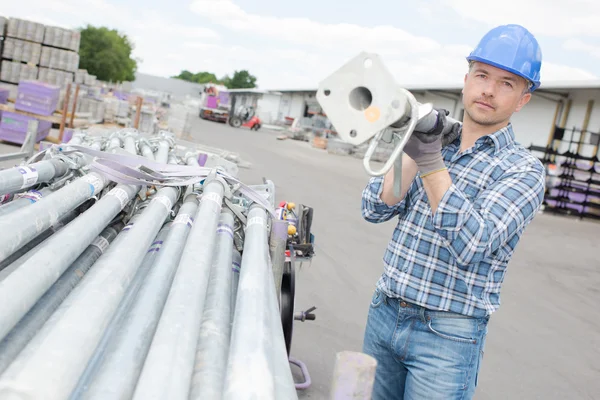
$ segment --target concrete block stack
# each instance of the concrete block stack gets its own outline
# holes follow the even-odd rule
[[[55,84],[61,86],[74,82],[75,74],[79,68],[79,60],[80,32],[52,26],[47,26],[45,30],[40,59],[40,71],[38,79],[48,83]]]
[[[14,85],[18,84],[20,80],[31,80],[37,78],[39,61],[41,54],[41,45],[44,35],[44,25],[34,22],[13,18],[9,19],[3,17],[0,26],[4,45],[2,49],[0,67],[0,79],[11,92],[13,96],[17,87],[11,87],[6,85]]]

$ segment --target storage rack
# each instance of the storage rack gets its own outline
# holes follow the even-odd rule
[[[539,157],[547,169],[546,188],[544,199],[544,211],[559,214],[591,219],[600,220],[600,160],[598,156],[598,152],[600,141],[600,133],[592,132],[574,127],[568,130],[559,126],[555,126],[550,146],[544,147],[531,145],[529,150],[543,154]]]

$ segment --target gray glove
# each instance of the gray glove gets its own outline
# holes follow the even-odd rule
[[[421,177],[436,171],[442,170],[446,168],[441,152],[442,147],[455,140],[460,134],[461,123],[447,119],[448,111],[440,109],[433,111],[427,116],[420,120],[410,138],[404,148],[404,152],[415,161],[419,169]]]
[[[417,133],[436,135],[440,133],[442,134],[442,146],[444,147],[451,143],[459,137],[461,133],[462,124],[460,122],[448,117],[449,111],[439,108],[432,111],[432,112],[420,120],[419,121],[416,126],[414,132]]]

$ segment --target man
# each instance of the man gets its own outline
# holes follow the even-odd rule
[[[429,132],[419,132],[419,124],[404,149],[401,196],[394,198],[392,169],[385,177],[372,178],[363,193],[362,213],[367,222],[380,223],[395,217],[399,219],[384,256],[384,270],[371,301],[364,341],[364,351],[378,361],[373,400],[414,399],[471,399],[474,393],[482,360],[489,317],[500,305],[500,291],[507,265],[526,226],[532,221],[543,200],[545,173],[543,165],[515,140],[510,117],[530,101],[531,93],[540,86],[541,51],[535,38],[523,27],[516,25],[499,26],[487,33],[467,59],[470,67],[464,78],[463,98],[464,114],[462,125],[456,126],[457,138],[444,146],[441,132],[447,122],[445,112],[438,113],[437,126]]]

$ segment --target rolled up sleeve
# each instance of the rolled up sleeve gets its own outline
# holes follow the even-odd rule
[[[402,201],[390,207],[381,200],[381,194],[383,190],[383,177],[372,177],[365,188],[362,193],[362,215],[365,220],[372,223],[381,223],[389,220],[396,216],[402,215],[406,212],[408,193]]]
[[[506,172],[502,177],[480,193],[476,199],[470,200],[453,184],[442,198],[435,213],[432,217],[432,224],[439,235],[446,241],[448,249],[459,265],[465,266],[479,262],[493,253],[506,243],[516,234],[520,233],[531,221],[543,202],[545,174],[542,166],[534,163],[524,167],[518,167]]]

